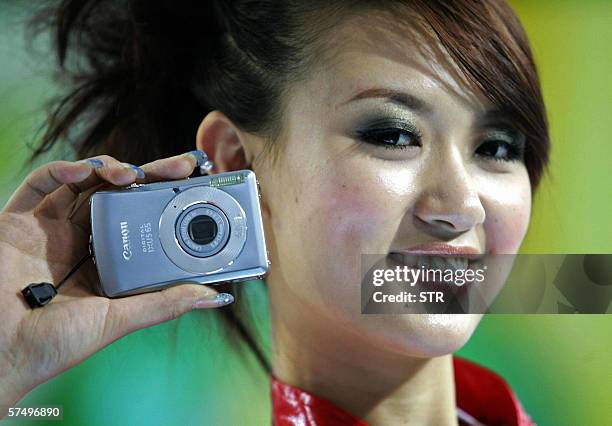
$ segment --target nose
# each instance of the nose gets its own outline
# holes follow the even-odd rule
[[[414,206],[414,219],[418,226],[427,232],[440,238],[449,238],[459,234],[464,233],[484,222],[485,218],[485,210],[480,198],[475,182],[469,174],[460,155],[446,157],[443,161],[437,161],[424,170],[420,186],[422,190]]]

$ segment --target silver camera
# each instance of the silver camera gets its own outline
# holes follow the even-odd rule
[[[124,189],[95,192],[90,200],[91,226],[92,231],[90,248],[98,271],[100,286],[95,291],[109,298],[159,290],[180,283],[212,284],[227,281],[234,282],[263,278],[269,266],[260,207],[258,185],[254,172],[246,170],[232,172],[173,181],[145,184],[134,184]]]

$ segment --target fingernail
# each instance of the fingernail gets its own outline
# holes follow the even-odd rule
[[[228,293],[220,293],[213,296],[209,296],[198,300],[193,304],[193,309],[211,308],[225,306],[230,304],[234,302],[234,296]]]
[[[143,170],[139,167],[129,163],[123,163],[124,166],[136,172],[137,178],[144,179],[145,175],[144,170]]]
[[[95,169],[103,167],[104,165],[103,161],[99,159],[87,159],[86,162],[88,163]]]
[[[196,167],[199,167],[203,165],[208,159],[208,158],[204,151],[200,150],[195,150],[187,153],[188,154],[194,156],[196,160]]]

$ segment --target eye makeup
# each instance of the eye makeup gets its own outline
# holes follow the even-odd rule
[[[375,118],[366,122],[358,127],[354,135],[361,141],[375,145],[381,146],[387,149],[406,149],[411,146],[421,146],[422,134],[413,123],[404,119],[400,119],[388,117],[389,118]]]
[[[385,103],[384,106],[378,106],[366,112],[351,125],[352,129],[350,132],[353,139],[371,146],[375,149],[382,149],[390,151],[408,151],[412,152],[422,145],[423,134],[417,125],[417,120],[415,114],[403,107]]]
[[[479,144],[475,152],[476,155],[486,160],[503,161],[509,162],[514,161],[523,160],[524,156],[525,142],[524,136],[515,130],[502,128],[498,128],[485,131]]]
[[[370,111],[358,118],[349,133],[352,138],[377,150],[382,148],[388,152],[394,151],[398,153],[405,152],[413,154],[423,145],[423,134],[416,123],[419,121],[413,112],[401,107],[390,106],[386,104],[384,108],[377,108]],[[525,136],[511,124],[501,121],[487,123],[480,122],[474,138],[475,148],[473,152],[475,156],[485,161],[508,162],[523,161],[525,146]],[[406,158],[404,154],[397,159]],[[382,158],[387,155],[381,154]]]

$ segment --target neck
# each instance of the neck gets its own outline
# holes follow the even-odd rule
[[[291,303],[284,294],[281,303],[271,303],[273,350],[272,369],[274,375],[281,381],[326,399],[356,417],[365,420],[369,425],[404,424],[408,419],[411,424],[436,425],[456,425],[454,382],[451,355],[433,358],[415,358],[370,346],[356,334],[337,328],[303,308],[301,303]],[[283,308],[291,305],[291,309]]]

